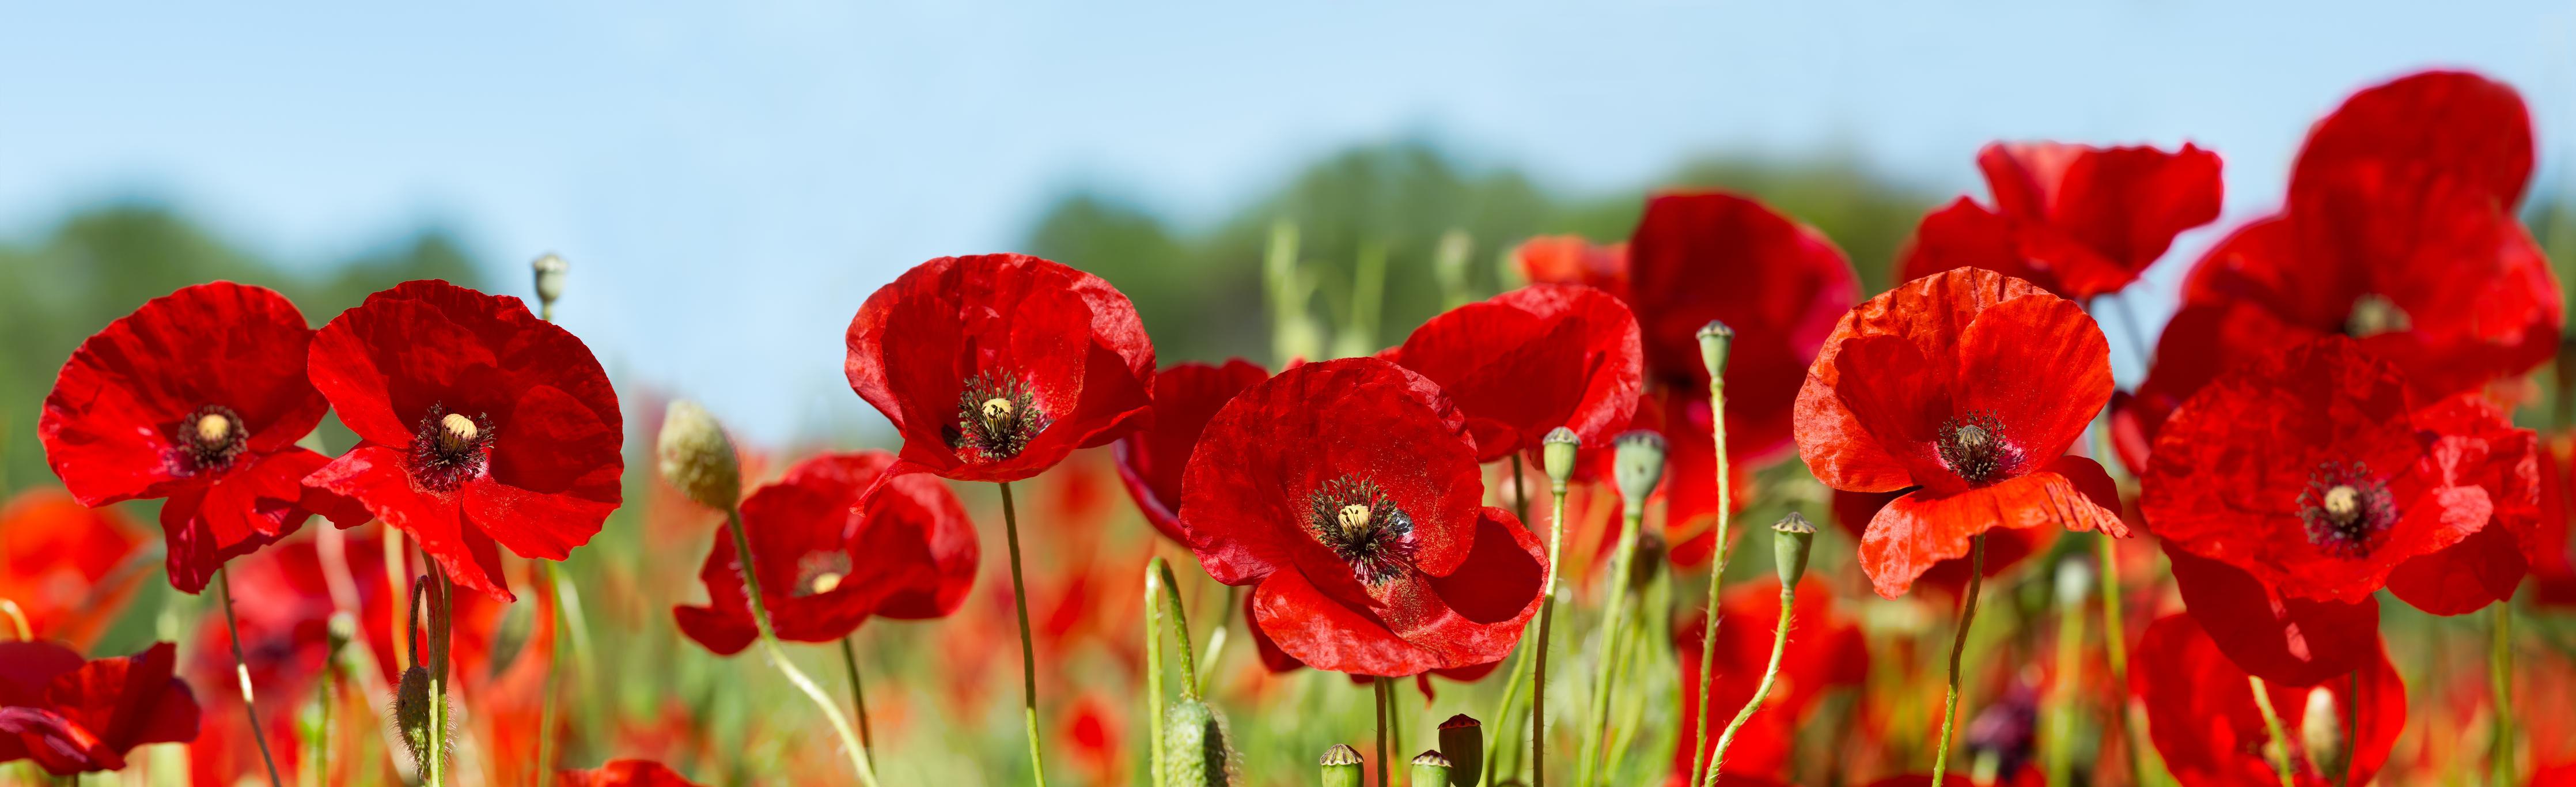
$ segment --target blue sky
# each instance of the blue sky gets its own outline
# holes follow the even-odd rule
[[[1532,3],[692,3],[195,4],[43,3],[0,8],[0,235],[29,238],[77,207],[131,195],[165,199],[266,255],[307,263],[341,257],[429,223],[457,230],[513,284],[525,259],[552,249],[574,261],[575,281],[560,316],[620,374],[704,399],[759,441],[780,441],[802,423],[874,418],[840,380],[840,332],[869,290],[930,256],[1006,249],[1047,201],[1073,184],[1103,184],[1187,220],[1220,216],[1315,155],[1355,142],[1419,136],[1447,143],[1472,162],[1512,164],[1576,191],[1639,185],[1694,152],[1844,153],[1928,188],[1974,190],[1973,150],[1992,138],[2203,144],[2227,158],[2228,222],[2270,209],[2304,128],[2352,90],[2422,65],[2468,66],[2518,85],[2534,109],[2546,179],[2576,146],[2576,4],[2156,1],[2111,3],[1650,2]],[[2207,230],[2187,237],[2178,258],[2211,241]]]

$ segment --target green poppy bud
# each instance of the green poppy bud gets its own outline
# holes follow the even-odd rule
[[[1711,321],[1698,331],[1697,337],[1705,367],[1713,380],[1721,380],[1728,357],[1733,336],[1732,329],[1720,321]]]
[[[399,682],[395,703],[395,717],[403,742],[419,771],[425,773],[431,746],[431,720],[430,675],[428,670],[420,666],[413,666],[404,671]]]
[[[1666,445],[1662,435],[1646,430],[1636,430],[1620,434],[1614,441],[1614,477],[1627,505],[1641,512],[1645,501],[1659,482],[1664,472]]]
[[[536,258],[532,264],[535,288],[542,309],[549,309],[561,297],[568,271],[568,264],[556,254],[548,253]]]
[[[1450,783],[1452,769],[1450,760],[1436,750],[1426,750],[1412,759],[1410,769],[1410,782],[1413,787],[1447,787]]]
[[[1485,743],[1480,721],[1466,714],[1458,714],[1441,723],[1438,728],[1439,749],[1450,757],[1451,768],[1448,783],[1451,787],[1478,787],[1481,778],[1482,758]]]
[[[1362,787],[1364,781],[1363,760],[1357,750],[1345,744],[1336,744],[1325,752],[1319,761],[1322,787]]]
[[[2324,774],[2339,774],[2345,771],[2345,759],[2351,752],[2345,734],[2344,721],[2334,694],[2326,686],[2316,686],[2308,692],[2299,732],[2302,744],[2311,763]]]
[[[668,405],[657,445],[661,471],[665,478],[692,500],[717,510],[730,510],[740,499],[740,481],[738,461],[734,448],[722,427],[703,407],[693,401],[675,400]]]
[[[1576,466],[1580,438],[1568,428],[1557,427],[1546,434],[1542,442],[1543,469],[1555,485],[1561,488],[1568,482]]]
[[[1775,569],[1784,586],[1793,587],[1798,583],[1806,569],[1810,550],[1816,531],[1815,527],[1798,512],[1792,511],[1773,525],[1774,537]]]
[[[1229,727],[1223,714],[1205,703],[1196,700],[1184,699],[1173,702],[1166,713],[1165,734],[1165,787],[1222,787],[1239,783],[1240,759],[1232,747]]]

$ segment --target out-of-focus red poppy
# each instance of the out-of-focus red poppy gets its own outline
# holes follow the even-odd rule
[[[2389,574],[2387,586],[2393,595],[2426,612],[2444,615],[2465,614],[2511,598],[2533,565],[2559,549],[2542,534],[2537,437],[2532,431],[2512,427],[2506,414],[2475,394],[2462,394],[2418,411],[2413,417],[2419,429],[2430,434],[2460,436],[2442,446],[2458,453],[2449,459],[2460,483],[2475,485],[2487,492],[2491,513],[2486,525],[2449,547],[2405,561]]]
[[[611,760],[596,769],[562,770],[557,772],[557,782],[568,787],[699,787],[696,783],[689,781],[668,767],[657,762],[633,759]]]
[[[2047,552],[2061,531],[2054,528],[2005,528],[1989,531],[1982,575],[1989,579],[2002,575],[2021,565],[2029,557]],[[1864,536],[1870,523],[1886,505],[1915,490],[1909,488],[1886,492],[1857,492],[1833,491],[1831,504],[1837,524],[1857,541]],[[1963,592],[1969,577],[1970,559],[1963,557],[1943,560],[1934,564],[1915,580],[1915,587],[1929,587],[1954,597]]]
[[[294,444],[318,424],[327,404],[305,375],[306,350],[315,334],[292,304],[272,290],[226,282],[191,286],[154,300],[84,341],[63,367],[39,419],[39,434],[52,469],[81,504],[99,506],[130,499],[166,498],[159,517],[167,538],[168,575],[174,588],[199,593],[223,564],[297,530],[317,507],[335,518],[352,516],[346,504],[308,493],[299,480],[329,460]]]
[[[1124,767],[1128,758],[1122,717],[1111,703],[1098,694],[1084,693],[1066,706],[1054,740],[1068,741],[1073,758],[1086,783],[1107,785],[1126,783]]]
[[[1599,290],[1581,286],[1538,284],[1449,310],[1422,324],[1400,346],[1379,355],[1438,383],[1464,415],[1480,462],[1496,461],[1518,453],[1536,453],[1547,433],[1559,427],[1571,429],[1584,444],[1600,444],[1631,421],[1642,386],[1642,358],[1638,324],[1618,298]]]
[[[2122,441],[2123,460],[2143,468],[2146,450],[2167,414],[2217,374],[2321,334],[2347,334],[2398,365],[2421,402],[2472,391],[2497,378],[2523,374],[2553,356],[2565,314],[2560,292],[2543,253],[2514,215],[2533,164],[2529,113],[2514,89],[2473,74],[2437,71],[2415,74],[2361,91],[2312,129],[2291,176],[2288,203],[2280,214],[2246,224],[2205,254],[2186,279],[2179,309],[2160,338],[2152,374],[2114,416],[2134,438]]]
[[[740,504],[744,530],[753,550],[765,604],[780,639],[829,643],[852,633],[869,615],[915,619],[943,617],[959,608],[972,585],[980,550],[973,524],[952,492],[934,476],[913,473],[888,480],[873,494],[861,499],[898,460],[887,451],[818,455],[795,464],[781,481],[761,487]],[[700,573],[711,603],[674,608],[679,628],[692,639],[718,654],[738,653],[756,637],[733,540],[720,530]]]
[[[1860,630],[1836,610],[1830,589],[1812,575],[1802,581],[1792,609],[1791,630],[1778,683],[1729,748],[1723,768],[1726,784],[1740,776],[1785,779],[1801,718],[1834,688],[1860,685],[1869,670],[1869,652]],[[1736,585],[1721,599],[1719,611],[1724,624],[1718,629],[1713,722],[1722,729],[1752,696],[1767,665],[1780,612],[1780,581],[1768,577]],[[1697,741],[1701,708],[1699,689],[1705,617],[1696,613],[1671,627],[1680,668],[1680,724],[1673,764],[1676,774],[1687,774],[1695,758],[1691,745]],[[1713,733],[1707,739],[1712,751],[1719,736]]]
[[[140,538],[133,525],[115,509],[91,509],[61,490],[41,487],[21,491],[0,507],[0,598],[16,603],[34,638],[61,641],[76,647],[85,646],[121,612],[144,574],[130,565]]]
[[[1186,544],[1177,511],[1181,498],[1183,472],[1200,435],[1209,419],[1238,392],[1269,377],[1269,373],[1258,365],[1237,358],[1218,366],[1193,362],[1180,363],[1157,372],[1153,381],[1153,418],[1151,424],[1119,439],[1112,447],[1120,479],[1148,521],[1167,538]]]
[[[1624,301],[1629,297],[1628,243],[1596,244],[1578,236],[1560,235],[1533,237],[1524,242],[1511,253],[1526,280],[1533,283],[1580,284],[1608,292]]]
[[[937,258],[916,266],[870,296],[857,313],[846,334],[845,373],[854,390],[892,422],[905,439],[900,458],[948,479],[1009,482],[1031,477],[1054,465],[1076,448],[1104,445],[1143,423],[1150,411],[1154,362],[1153,348],[1130,301],[1102,279],[1051,261],[1023,254]]]
[[[172,674],[175,648],[163,641],[133,656],[86,660],[68,647],[45,641],[0,641],[0,764],[29,758],[51,775],[65,776],[84,772],[122,770],[126,754],[140,744],[192,741],[198,731],[199,709],[188,686]]]
[[[621,501],[623,423],[614,390],[594,355],[576,336],[533,315],[513,296],[491,296],[439,280],[411,281],[373,295],[327,324],[313,340],[309,373],[341,421],[362,439],[357,446],[308,477],[305,483],[358,501],[377,518],[412,535],[457,583],[503,601],[514,600],[503,577],[496,543],[525,558],[559,560],[590,539]]]
[[[2533,538],[2538,548],[2530,553],[2533,582],[2532,602],[2539,605],[2553,607],[2576,606],[2576,550],[2576,540],[2571,540],[2571,500],[2576,500],[2576,461],[2571,461],[2571,454],[2576,454],[2576,439],[2567,434],[2553,434],[2542,440],[2536,458],[2536,467],[2540,477],[2541,516]]]
[[[2497,504],[2474,475],[2483,472],[2492,434],[2510,439],[2514,431],[2491,411],[2418,419],[2397,366],[2369,355],[2348,337],[2325,337],[2219,376],[2180,408],[2162,430],[2142,485],[2141,507],[2155,533],[2181,549],[2234,566],[2289,597],[2357,603],[2384,585],[2399,563],[2448,548],[2486,525]],[[2519,473],[2532,473],[2527,432],[2520,434]],[[2537,507],[2536,492],[2526,482],[2518,491],[2531,499],[2513,508]]]
[[[326,664],[329,619],[340,603],[333,596],[333,581],[315,538],[300,536],[238,561],[230,568],[232,588],[236,596],[257,602],[237,604],[236,618],[246,667],[262,701],[262,734],[282,771],[292,775],[303,766],[296,710],[312,700]],[[213,720],[191,746],[190,773],[195,784],[233,784],[243,777],[264,778],[263,764],[252,731],[244,724],[239,692],[218,689],[203,699],[204,713]],[[383,662],[377,680],[393,681],[392,648],[397,640],[388,628],[380,540],[350,538],[341,543],[350,583],[340,590],[356,597],[360,643]],[[199,627],[182,673],[197,685],[230,688],[236,680],[231,631],[219,622]],[[363,771],[349,751],[334,751],[329,758],[344,772],[324,775],[323,783],[344,781]],[[361,714],[373,702],[353,706]]]
[[[1901,258],[1900,280],[1910,280],[1941,271],[1966,267],[1986,268],[2030,281],[2065,298],[2081,301],[2123,289],[2166,252],[2177,233],[2216,220],[2222,200],[2219,156],[2187,143],[2173,154],[2147,146],[2098,148],[2068,143],[1998,143],[1984,147],[1976,159],[1993,193],[1996,208],[1990,209],[1964,197],[1924,218]]]
[[[1886,492],[1919,487],[1880,509],[1863,536],[1858,555],[1878,594],[1900,597],[1932,564],[1969,554],[1972,537],[1994,528],[2061,527],[2126,535],[2109,477],[2092,459],[2065,453],[2108,399],[2112,386],[2106,339],[2078,306],[2024,281],[1973,267],[1916,279],[1864,303],[1844,317],[1811,368],[1797,401],[1799,453],[1826,486],[1851,492]]]
[[[1230,585],[1253,585],[1253,620],[1284,652],[1320,669],[1394,677],[1497,661],[1509,653],[1540,601],[1544,546],[1504,509],[1480,506],[1483,482],[1463,416],[1432,381],[1381,359],[1355,358],[1302,365],[1245,390],[1212,418],[1185,473],[1183,515],[1192,550],[1212,577]]]
[[[2185,785],[2235,785],[2263,787],[2280,783],[2266,752],[2273,739],[2256,703],[2248,674],[2223,656],[2192,616],[2169,615],[2151,624],[2137,648],[2130,675],[2131,693],[2145,705],[2150,738],[2171,772]],[[2386,761],[2406,718],[2405,687],[2375,636],[2365,644],[2356,698],[2353,681],[2341,675],[2311,686],[2271,683],[2266,686],[2269,701],[2283,725],[2286,748],[2298,783],[2304,787],[2343,783],[2320,774],[2333,763],[2315,761],[2332,754],[2308,749],[2310,740],[2342,740],[2351,758],[2350,784],[2366,784]],[[2358,734],[2346,738],[2347,712],[2357,712]]]

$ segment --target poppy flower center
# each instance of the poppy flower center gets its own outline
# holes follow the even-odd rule
[[[1957,417],[1943,423],[1938,434],[1937,453],[1944,466],[1970,485],[1983,485],[2016,475],[2024,458],[2022,450],[2005,439],[2003,426],[1993,413],[1980,411]]]
[[[487,468],[490,448],[496,433],[488,417],[481,416],[470,418],[458,413],[445,413],[441,405],[433,405],[429,414],[418,423],[409,456],[409,469],[416,484],[422,488],[435,491],[452,491],[467,481],[482,476]]]
[[[248,432],[235,411],[218,405],[208,405],[191,414],[175,429],[181,462],[188,473],[203,471],[221,471],[229,468],[237,458],[247,451]]]
[[[848,576],[852,569],[852,562],[848,554],[836,550],[810,553],[799,561],[797,579],[790,590],[791,596],[802,597],[827,593],[837,588]]]
[[[2300,515],[2310,542],[2332,556],[2349,559],[2365,556],[2376,548],[2398,519],[2393,498],[2384,482],[2372,478],[2364,464],[2329,462],[2319,467],[2298,499]]]
[[[945,428],[952,447],[961,451],[970,451],[984,461],[1004,461],[1020,453],[1051,421],[1036,405],[1031,390],[1014,375],[1000,372],[980,373],[969,379],[960,394],[956,423]]]
[[[2347,316],[2345,331],[2347,335],[2360,338],[2387,333],[2403,332],[2411,329],[2411,316],[2404,310],[2387,297],[2374,293],[2365,293],[2354,302]]]
[[[1414,545],[1412,539],[1413,521],[1379,486],[1367,480],[1347,476],[1330,481],[1309,495],[1310,512],[1309,533],[1341,559],[1351,565],[1355,577],[1368,586],[1381,584],[1397,577],[1410,566]]]

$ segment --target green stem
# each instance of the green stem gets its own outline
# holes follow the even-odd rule
[[[2510,695],[2512,660],[2511,615],[2510,600],[2494,603],[2490,659],[2490,687],[2494,705],[2495,723],[2490,759],[2494,785],[2516,785],[2513,736],[2515,726]]]
[[[1164,561],[1159,556],[1151,559],[1145,573],[1143,599],[1145,615],[1146,703],[1145,713],[1149,729],[1149,769],[1154,787],[1162,787],[1167,784],[1164,727],[1164,685],[1160,618],[1163,613],[1158,585],[1163,581],[1156,567]]]
[[[1731,482],[1728,465],[1724,411],[1724,383],[1722,374],[1712,375],[1710,386],[1711,413],[1716,465],[1716,482],[1719,493],[1712,566],[1706,600],[1699,692],[1702,701],[1695,724],[1696,732],[1693,773],[1704,774],[1701,784],[1713,786],[1718,777],[1708,747],[1708,730],[1712,722],[1710,697],[1713,689],[1716,638],[1721,617],[1718,613],[1722,582],[1728,560],[1731,510]]]
[[[861,743],[872,767],[874,745],[862,680],[853,643],[855,632],[843,637],[840,644],[845,670],[852,694],[853,708]]]
[[[2076,597],[2058,599],[2059,625],[2055,651],[2056,672],[2048,700],[2048,729],[2040,741],[2044,748],[2044,771],[2049,787],[2067,787],[2071,784],[2075,707],[2083,667],[2082,650],[2086,613],[2079,582],[2074,589]],[[2061,565],[2060,572],[2075,570],[2064,566],[2078,565],[2071,562]],[[2068,562],[2082,559],[2070,555]]]
[[[1544,787],[1546,780],[1545,753],[1546,735],[1546,692],[1548,656],[1565,514],[1566,485],[1559,480],[1551,483],[1552,507],[1548,560],[1543,581],[1544,596],[1539,617],[1538,640],[1535,652],[1531,704],[1531,787]],[[1485,784],[1495,783],[1489,778]]]
[[[1982,569],[1986,538],[1984,533],[1972,537],[1970,577],[1950,655],[1943,719],[1939,734],[1932,784],[1943,785],[1956,714],[1960,683],[1961,657],[1975,615],[1982,584]]]
[[[1390,718],[1392,711],[1391,680],[1380,675],[1372,681],[1375,697],[1377,727],[1376,742],[1376,765],[1377,785],[1389,785],[1390,734]]]
[[[1725,755],[1736,735],[1762,705],[1780,670],[1792,621],[1796,587],[1792,585],[1784,585],[1781,592],[1781,610],[1775,628],[1775,635],[1767,666],[1755,692],[1733,718],[1719,738],[1708,759],[1704,782],[1714,784]],[[1702,708],[1710,704],[1707,695],[1703,694]],[[1703,662],[1713,660],[1704,651]]]
[[[217,568],[216,577],[220,600],[225,616],[232,651],[236,661],[236,673],[251,736],[256,743],[269,777],[272,787],[283,787],[267,740],[266,729],[261,726],[253,697],[253,690],[234,610],[227,568]]]
[[[1606,620],[1600,648],[1602,661],[1597,665],[1590,700],[1585,744],[1578,753],[1578,781],[1586,784],[1593,783],[1590,766],[1602,756],[1606,742],[1609,713],[1610,671],[1616,657],[1615,651],[1626,622],[1626,598],[1642,521],[1644,500],[1627,501],[1624,507],[1623,527],[1614,555],[1613,567],[1607,581],[1610,587],[1608,603],[1605,607]]]
[[[2116,543],[2110,535],[2097,533],[2094,538],[2097,544],[2100,590],[2103,608],[2105,648],[2114,686],[2128,686],[2128,669],[2124,615],[2125,597],[2123,593]],[[2113,715],[2119,727],[2133,784],[2149,786],[2146,743],[2138,737],[2138,726],[2133,721],[2128,701],[2124,697],[2113,700]]]
[[[431,579],[430,586],[431,606],[429,620],[431,652],[428,656],[430,711],[427,786],[436,787],[443,785],[448,756],[450,627],[452,623],[452,588],[442,567],[424,551],[421,557]]]
[[[554,769],[551,758],[559,687],[557,651],[561,643],[559,639],[562,602],[554,581],[558,571],[557,561],[539,560],[540,572],[539,591],[548,610],[549,645],[547,649],[541,698],[541,713],[537,736],[537,778],[539,787],[548,787],[552,783]]]
[[[1038,787],[1044,787],[1045,782],[1039,726],[1037,718],[1036,679],[1033,642],[1028,614],[1020,544],[1016,523],[1015,507],[1009,482],[998,482],[1005,520],[1016,613],[1023,660],[1024,729],[1028,741],[1033,780]]]
[[[1168,562],[1157,556],[1150,564],[1158,573],[1169,611],[1167,616],[1172,628],[1172,635],[1179,648],[1179,658],[1183,671],[1183,697],[1196,700],[1199,696],[1199,676],[1184,606],[1177,588],[1177,582]]]
[[[2248,675],[2248,681],[2257,707],[2266,727],[2272,746],[2269,758],[2278,779],[2284,787],[2295,787],[2294,770],[2289,758],[2290,744],[2284,726],[2269,696],[2266,682],[2259,677]]]
[[[738,507],[729,506],[726,511],[728,525],[737,553],[739,570],[746,586],[746,592],[755,620],[759,640],[769,661],[795,686],[821,709],[834,732],[841,741],[861,782],[870,787],[875,787],[878,783],[866,748],[835,702],[809,677],[793,665],[775,635],[761,590],[753,557]]]

